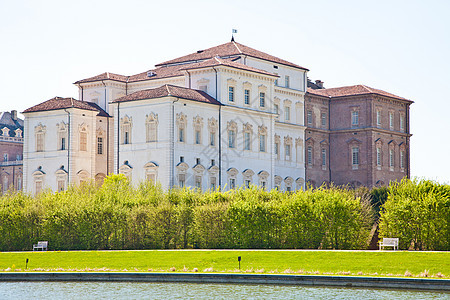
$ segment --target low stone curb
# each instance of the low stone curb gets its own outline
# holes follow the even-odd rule
[[[338,287],[375,288],[400,289],[436,290],[443,291],[450,291],[450,280],[444,279],[408,278],[376,277],[332,276],[312,275],[284,275],[262,274],[233,274],[203,273],[147,273],[125,272],[16,272],[0,272],[0,281],[108,281],[149,282],[169,282],[192,283],[216,283],[239,284],[264,284],[287,285],[331,286]]]

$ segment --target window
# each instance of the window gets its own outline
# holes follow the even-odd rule
[[[121,119],[122,144],[130,144],[131,142],[131,134],[132,120],[130,117],[126,116],[125,117]]]
[[[405,130],[405,116],[401,114],[400,117],[400,131],[404,132]]]
[[[290,87],[290,80],[289,76],[286,75],[285,78],[285,87],[288,88]]]
[[[213,159],[211,159],[211,166],[215,166],[215,160]]]
[[[322,166],[326,166],[326,149],[322,149],[321,151],[322,165]]]
[[[394,128],[394,115],[391,111],[389,114],[389,126],[392,131]]]
[[[218,129],[218,123],[216,119],[215,118],[212,118],[208,119],[209,140],[209,145],[211,146],[215,146],[216,144],[216,133]]]
[[[291,146],[290,144],[286,144],[285,147],[285,152],[286,160],[291,160]]]
[[[381,148],[379,147],[377,147],[376,150],[376,164],[377,166],[381,166],[382,162],[381,152]]]
[[[216,188],[216,177],[210,177],[210,189],[215,190]]]
[[[312,165],[312,147],[310,146],[308,146],[307,151],[307,161],[308,165]]]
[[[101,155],[102,153],[103,155],[103,139],[102,137],[98,137],[97,140],[97,154]]]
[[[403,170],[405,167],[405,151],[402,150],[400,153],[400,168]]]
[[[260,98],[259,96],[260,100],[260,107],[265,107],[265,94],[264,92],[260,92]]]
[[[196,158],[196,163],[197,165],[201,163],[201,162],[200,158]]]
[[[201,85],[200,87],[199,85],[199,90],[204,91],[202,92],[207,92],[207,85]]]
[[[8,177],[5,175],[3,178],[3,182],[2,193],[5,194],[8,190]]]
[[[3,156],[3,161],[6,162],[8,161],[8,155],[6,152]]]
[[[158,119],[158,115],[152,112],[151,114],[147,115],[146,120],[146,141],[149,142],[156,142],[157,140],[157,135]]]
[[[61,178],[59,178],[57,182],[57,191],[60,192],[64,191],[65,189],[65,179]]]
[[[61,141],[61,145],[60,150],[65,150],[66,148],[66,142],[65,144],[66,140],[65,137],[62,137],[60,143]]]
[[[176,123],[178,128],[178,141],[183,143],[186,142],[185,130],[187,123],[187,117],[185,114],[181,113],[177,113],[176,119]]]
[[[179,174],[178,177],[179,185],[180,187],[184,187],[185,185],[185,174]]]
[[[202,134],[203,122],[203,118],[198,115],[197,116],[193,118],[194,136],[194,140],[196,145],[202,144]]]
[[[249,188],[251,183],[251,181],[247,179],[244,181],[244,183],[246,188]]]
[[[36,182],[35,180],[35,193],[38,194],[42,192],[42,190],[43,182],[41,180],[37,180]]]
[[[381,111],[379,110],[377,110],[376,115],[376,123],[377,127],[381,127]]]
[[[202,189],[202,177],[200,176],[195,176],[195,187],[198,189]]]
[[[274,151],[277,159],[279,159],[279,142],[275,142],[275,147]]]
[[[394,151],[395,150],[391,149],[389,151],[389,164],[390,168],[393,168],[394,166]]]
[[[322,126],[326,126],[326,113],[322,113],[321,116],[321,124]]]
[[[80,131],[80,151],[87,151],[87,133],[86,131],[82,131],[81,133]],[[124,140],[127,141],[124,143],[128,144],[128,139]]]
[[[195,130],[195,144],[201,144],[201,134],[200,130]]]
[[[229,93],[229,102],[234,102],[235,98],[234,100],[234,87],[230,86],[228,91]]]
[[[235,180],[235,178],[230,178],[229,182],[230,184],[230,189],[235,189],[236,185]]]
[[[37,133],[36,136],[36,150],[37,152],[41,152],[44,151],[44,133]]]
[[[236,136],[235,131],[231,130],[228,131],[229,142],[228,144],[229,148],[235,148],[235,142]]]
[[[275,114],[277,114],[278,116],[279,112],[279,105],[278,104],[274,104],[274,110]]]
[[[267,127],[263,125],[262,125],[258,127],[259,141],[259,151],[262,152],[266,152],[266,141],[267,131]]]
[[[184,128],[179,128],[179,142],[185,142],[185,135]]]
[[[290,107],[285,107],[285,121],[289,121],[290,119]]]
[[[260,142],[259,144],[260,152],[265,152],[266,150],[266,135],[260,135]]]
[[[352,111],[351,118],[352,116],[352,121],[351,121],[352,126],[358,126],[359,122],[359,112],[357,111]]]
[[[230,121],[227,126],[228,132],[228,147],[231,148],[235,148],[236,146],[236,139],[237,125],[234,121]]]
[[[250,138],[251,140],[250,136],[250,132],[244,132],[244,150],[250,150],[250,142],[251,144]]]
[[[210,146],[215,146],[215,132],[210,132]]]
[[[250,103],[250,90],[246,89],[244,91],[244,103],[245,105],[249,105]]]
[[[16,156],[16,161],[20,161],[21,160],[21,156],[22,155],[18,154]]]
[[[274,82],[275,86],[278,86],[278,77],[277,77]],[[277,76],[278,76],[278,73],[273,73]]]
[[[184,156],[180,156],[180,163],[184,162]]]
[[[357,147],[352,147],[352,165],[354,166],[358,166],[359,164],[359,148]]]
[[[308,125],[312,125],[312,112],[313,111],[309,110],[307,112],[307,121]]]

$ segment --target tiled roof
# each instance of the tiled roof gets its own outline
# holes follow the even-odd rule
[[[92,77],[80,80],[75,82],[75,84],[87,82],[90,82],[104,80],[111,80],[125,82],[127,81],[128,76],[121,75],[108,72],[106,72]]]
[[[315,95],[323,96],[328,97],[341,97],[357,95],[376,94],[384,96],[401,100],[410,101],[410,100],[398,96],[381,90],[372,88],[365,85],[356,85],[352,86],[348,86],[335,88],[321,89],[308,89],[308,93]]]
[[[108,114],[96,104],[89,102],[82,101],[70,98],[55,97],[51,99],[34,106],[25,110],[23,113],[37,112],[41,111],[60,110],[58,109],[76,108],[86,110],[94,111],[98,111],[100,116],[108,116]]]
[[[129,76],[120,75],[107,72],[88,78],[80,80],[75,82],[75,84],[91,82],[99,81],[104,80],[110,80],[117,81],[125,83],[126,82],[134,82],[146,80],[151,80],[178,76],[182,76],[184,72],[179,71],[186,66],[180,65],[175,65],[173,66],[167,66],[161,67],[143,72],[135,75]],[[149,71],[154,74],[150,77],[148,75]]]
[[[266,75],[274,76],[279,77],[279,76],[269,72],[255,68],[239,63],[233,61],[229,59],[222,59],[218,57],[215,57],[198,63],[194,63],[183,65],[182,65],[184,68],[180,70],[184,70],[195,69],[217,66],[221,65],[230,67],[244,70],[258,73]]]
[[[170,85],[167,84],[157,88],[149,89],[144,90],[135,92],[131,94],[117,99],[113,101],[113,103],[120,102],[134,101],[146,99],[151,99],[164,97],[171,96],[189,100],[197,101],[211,104],[222,105],[218,101],[213,98],[203,91]]]
[[[307,69],[298,65],[268,54],[244,45],[236,42],[229,42],[224,44],[203,50],[200,50],[194,53],[171,60],[155,65],[160,66],[179,63],[188,62],[195,62],[201,60],[205,60],[216,56],[223,57],[221,58],[236,55],[243,55],[257,58],[281,64],[293,67],[302,69],[307,70]]]

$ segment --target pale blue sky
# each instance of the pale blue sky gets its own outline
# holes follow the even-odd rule
[[[450,66],[450,1],[384,1],[198,1],[84,1],[14,1],[0,0],[0,111],[16,109],[20,111],[56,96],[78,96],[74,81],[107,71],[127,75],[131,75],[150,69],[157,63],[229,41],[232,27],[239,29],[235,39],[243,44],[285,59],[310,69],[309,78],[323,80],[326,87],[362,84],[381,89],[415,101],[411,108],[411,175],[450,183],[450,116],[449,76]]]

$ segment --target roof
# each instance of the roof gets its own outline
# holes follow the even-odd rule
[[[104,72],[104,73],[88,78],[77,81],[74,83],[76,84],[80,83],[97,81],[104,80],[110,80],[126,82],[129,76],[126,76],[118,74],[108,72]]]
[[[382,90],[372,88],[365,85],[355,85],[353,86],[349,86],[333,88],[323,89],[312,89],[308,88],[308,93],[315,95],[323,96],[328,97],[341,97],[358,95],[375,94],[388,97],[406,101],[411,101],[405,98],[386,92]]]
[[[200,60],[204,60],[218,56],[223,58],[225,57],[243,55],[252,57],[273,62],[304,70],[308,70],[308,69],[287,61],[252,48],[236,42],[232,41],[224,44],[203,50],[171,60],[155,65],[160,66],[166,65],[183,63],[190,62],[195,62]]]
[[[1,130],[6,127],[10,130],[9,135],[11,136],[15,136],[15,130],[19,129],[24,130],[24,122],[23,120],[19,118],[13,119],[12,113],[7,111],[8,112],[0,112],[0,129]],[[0,130],[0,136],[2,133]]]
[[[126,96],[124,96],[113,101],[113,103],[133,101],[158,98],[170,96],[190,100],[218,105],[221,105],[221,103],[203,91],[192,89],[191,89],[167,84],[157,88],[149,89],[138,91]]]
[[[218,57],[215,57],[198,63],[194,63],[186,65],[182,65],[184,68],[180,70],[186,70],[204,68],[222,65],[243,70],[249,71],[271,76],[279,77],[278,75],[262,70],[255,68],[236,62],[229,59],[222,59]]]
[[[24,111],[23,113],[37,112],[42,111],[59,110],[61,109],[74,108],[93,111],[97,111],[99,112],[98,116],[110,116],[106,112],[95,103],[82,101],[71,98],[55,97],[51,99],[29,108]]]

